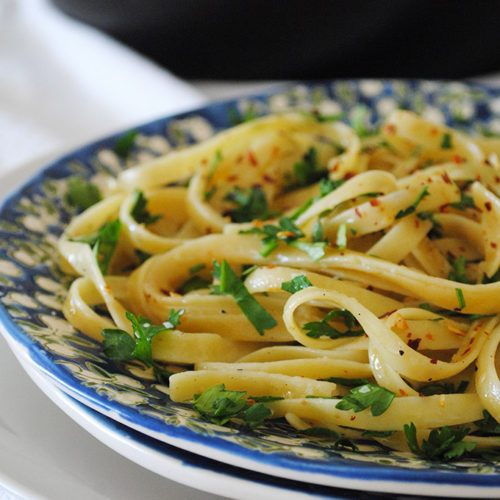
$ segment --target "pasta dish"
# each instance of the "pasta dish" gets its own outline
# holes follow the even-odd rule
[[[102,191],[80,179],[71,179],[69,197],[84,210],[71,221],[58,243],[66,268],[78,276],[72,284],[63,310],[67,320],[82,332],[103,343],[104,352],[114,360],[141,364],[168,387],[172,401],[191,401],[202,416],[219,425],[232,420],[252,428],[269,418],[284,418],[301,434],[330,436],[334,445],[355,447],[358,439],[374,439],[394,449],[411,451],[428,459],[447,460],[463,456],[490,456],[500,444],[500,390],[496,354],[500,338],[500,140],[473,136],[427,121],[410,111],[396,110],[378,130],[315,113],[284,113],[254,119],[222,132],[209,139],[123,171]]]

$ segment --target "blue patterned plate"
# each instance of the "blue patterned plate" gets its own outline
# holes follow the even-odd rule
[[[256,115],[293,108],[306,109],[315,108],[325,115],[345,111],[348,118],[357,103],[368,106],[371,122],[376,123],[397,107],[412,109],[429,118],[471,131],[478,130],[500,132],[500,91],[473,84],[418,81],[392,81],[346,80],[281,86],[259,95],[215,104],[138,127],[136,145],[125,160],[112,151],[119,135],[108,137],[64,156],[46,168],[3,203],[0,212],[0,320],[11,339],[27,350],[32,362],[66,392],[86,405],[146,435],[204,456],[254,471],[321,485],[397,493],[414,493],[417,487],[420,494],[486,497],[500,497],[500,464],[474,460],[451,463],[429,463],[401,452],[394,452],[372,443],[361,443],[358,452],[335,450],[327,440],[303,438],[282,422],[274,422],[253,431],[232,427],[219,427],[200,419],[189,405],[170,402],[166,388],[131,372],[104,357],[99,344],[74,329],[61,315],[61,306],[71,279],[58,269],[56,242],[64,227],[74,214],[65,199],[67,177],[75,174],[89,177],[95,174],[114,175],[123,168],[167,151],[172,147],[205,139],[251,114]]]

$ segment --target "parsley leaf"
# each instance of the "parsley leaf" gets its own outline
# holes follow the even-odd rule
[[[345,182],[342,179],[333,181],[327,178],[324,178],[319,181],[320,197],[321,198],[325,197],[327,195],[331,192],[335,190],[343,184]]]
[[[136,316],[129,312],[126,312],[126,317],[132,324],[133,336],[130,336],[126,331],[119,329],[103,329],[102,334],[104,338],[103,345],[104,354],[111,359],[124,361],[129,360],[137,360],[143,363],[147,367],[153,367],[156,374],[163,377],[168,376],[169,372],[156,364],[153,359],[152,354],[151,342],[154,336],[163,331],[176,328],[180,322],[180,318],[184,311],[180,310],[176,311],[171,309],[167,320],[161,325],[152,325],[148,319],[140,315]]]
[[[342,309],[339,310],[332,310],[320,321],[310,322],[303,325],[303,330],[306,331],[306,335],[312,338],[328,337],[333,339],[347,337],[356,337],[364,335],[364,331],[362,329],[356,330],[352,330],[356,322],[354,316],[349,311]],[[347,330],[343,331],[338,330],[329,323],[330,320],[336,317],[341,317],[344,321]]]
[[[443,136],[441,144],[441,149],[451,149],[452,147],[452,137],[450,133],[444,133]]]
[[[231,268],[225,259],[221,264],[214,262],[214,269],[213,273],[214,277],[220,281],[217,292],[223,295],[232,295],[238,306],[244,314],[256,329],[260,335],[264,335],[264,330],[273,328],[277,325],[276,321],[259,303],[249,292],[241,280]]]
[[[421,445],[418,444],[416,433],[416,426],[412,423],[404,425],[404,430],[407,441],[411,451],[415,454],[429,460],[449,460],[453,458],[459,458],[467,452],[471,451],[476,447],[476,443],[470,442],[464,442],[463,439],[469,432],[470,428],[461,427],[453,428],[445,426],[440,429],[433,429],[430,433],[428,439],[424,439]]]
[[[462,309],[466,307],[466,303],[464,298],[462,289],[458,288],[455,288],[455,290],[457,297],[458,301],[459,309]]]
[[[380,437],[378,438],[388,437],[392,436],[396,431],[389,430],[389,431],[366,430],[362,432],[362,436],[365,437]]]
[[[132,148],[139,133],[135,130],[131,130],[126,133],[118,138],[114,146],[114,152],[119,156],[123,158],[127,156]]]
[[[84,210],[88,208],[101,200],[101,194],[98,186],[80,177],[69,177],[68,184],[68,192],[66,196],[66,200],[70,205],[75,207],[80,210]]]
[[[466,272],[466,259],[464,255],[462,255],[455,259],[451,256],[449,256],[448,261],[453,269],[449,272],[448,276],[448,280],[464,283],[470,283],[467,277]]]
[[[485,433],[490,434],[500,435],[500,425],[491,415],[487,410],[483,410],[483,419],[474,422],[474,424],[478,426],[481,431]]]
[[[193,266],[190,268],[189,269],[189,274],[195,274],[200,271],[206,268],[206,264],[201,263]]]
[[[322,177],[324,177],[326,170],[321,168],[318,162],[318,156],[316,148],[310,147],[307,152],[303,156],[301,161],[295,163],[293,167],[293,172],[299,186],[306,186],[318,181]]]
[[[245,397],[246,391],[234,391],[226,390],[224,384],[219,384],[208,389],[201,394],[194,395],[193,402],[193,408],[204,418],[215,424],[222,425],[226,424],[231,418],[241,418],[246,426],[253,428],[263,423],[263,421],[271,416],[271,411],[260,402],[249,407],[248,401]]]
[[[395,393],[384,388],[370,383],[352,389],[348,395],[344,397],[337,403],[336,408],[343,410],[352,410],[355,412],[359,412],[368,408],[371,407],[371,414],[374,416],[378,416],[384,413],[390,405],[395,395]]]
[[[326,242],[309,242],[297,240],[305,235],[288,217],[284,217],[279,220],[278,226],[267,224],[261,228],[255,227],[248,230],[243,230],[239,232],[242,234],[260,234],[265,236],[262,240],[263,246],[259,253],[265,257],[278,247],[279,241],[283,241],[289,245],[294,246],[308,253],[313,260],[318,260],[324,257]]]
[[[232,222],[248,222],[255,219],[266,220],[280,214],[280,212],[270,211],[265,193],[259,185],[254,187],[243,189],[236,187],[226,195],[224,199],[238,205],[238,207],[225,213],[230,216]]]
[[[211,164],[210,165],[207,177],[207,180],[210,181],[214,175],[215,171],[222,159],[222,154],[220,150],[217,150]]]
[[[415,211],[417,207],[424,197],[429,195],[427,186],[425,186],[421,191],[414,202],[409,206],[405,209],[399,211],[396,215],[395,219],[399,219],[407,216],[415,212]]]
[[[358,105],[354,110],[352,116],[351,122],[351,126],[357,135],[361,138],[367,137],[374,134],[378,133],[378,129],[369,129],[367,126],[367,118],[368,108],[364,105]]]
[[[462,393],[466,390],[468,385],[468,381],[462,380],[455,389],[455,384],[448,382],[440,383],[436,383],[430,384],[420,387],[419,392],[425,396],[429,396],[437,394],[449,394]]]
[[[364,378],[355,378],[351,379],[349,378],[335,377],[331,377],[323,380],[330,382],[331,382],[349,387],[356,387],[362,385],[368,384],[369,383],[368,379]]]
[[[207,288],[210,286],[210,282],[207,280],[199,276],[193,276],[187,280],[179,287],[179,291],[183,294],[196,290]]]
[[[133,199],[130,210],[130,214],[136,222],[140,223],[144,223],[145,225],[149,225],[153,223],[162,218],[162,215],[151,215],[146,207],[147,201],[142,191],[136,188],[133,194]]]
[[[337,248],[342,249],[346,249],[347,245],[347,224],[345,223],[341,223],[338,228],[337,233],[336,240],[336,244]]]
[[[287,282],[283,282],[281,285],[281,289],[290,293],[293,294],[308,287],[312,286],[312,284],[309,280],[305,275],[300,275],[295,277],[291,280]]]
[[[472,197],[466,194],[462,191],[460,191],[460,201],[451,203],[450,204],[451,207],[461,210],[465,210],[467,208],[476,208]]]
[[[121,223],[119,219],[106,224],[97,231],[88,235],[82,236],[74,240],[75,241],[86,243],[91,246],[101,271],[103,275],[107,274],[108,269],[120,235],[121,229]]]

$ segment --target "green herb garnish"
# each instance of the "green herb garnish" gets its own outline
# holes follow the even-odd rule
[[[245,397],[246,391],[234,391],[226,390],[224,384],[219,384],[208,389],[200,395],[194,395],[193,402],[193,408],[204,418],[217,425],[224,425],[233,418],[243,419],[243,424],[253,429],[262,423],[271,416],[271,411],[261,403],[257,403],[249,407],[248,401]]]
[[[162,218],[162,215],[151,215],[147,209],[147,200],[144,195],[142,191],[136,188],[134,191],[130,210],[130,214],[136,222],[141,223],[148,225],[152,224],[158,220]]]
[[[437,394],[447,394],[464,393],[468,386],[468,381],[463,380],[459,383],[457,387],[452,383],[447,382],[441,383],[436,383],[430,384],[420,387],[419,392],[425,396],[429,396]]]
[[[444,133],[441,144],[441,149],[451,149],[452,147],[452,137],[450,133]]]
[[[347,224],[345,223],[341,223],[338,228],[337,233],[336,240],[336,244],[337,248],[341,249],[346,249],[347,245]]]
[[[448,276],[448,280],[463,283],[470,283],[467,277],[466,272],[466,259],[464,255],[462,255],[455,259],[449,255],[448,261],[453,269],[449,272]]]
[[[101,227],[98,231],[91,234],[79,237],[75,241],[86,243],[91,246],[100,269],[103,275],[107,274],[109,266],[120,236],[121,228],[121,222],[117,219]]]
[[[180,318],[184,312],[183,310],[176,311],[171,309],[167,320],[161,325],[152,325],[151,321],[140,315],[137,317],[130,312],[126,312],[126,317],[132,323],[133,336],[129,335],[126,331],[119,329],[103,329],[102,334],[104,338],[103,345],[104,354],[111,359],[123,361],[133,360],[137,360],[141,362],[147,367],[153,367],[156,376],[162,383],[167,380],[170,373],[154,362],[152,355],[152,340],[158,333],[176,328],[180,322]]]
[[[374,416],[378,416],[384,413],[390,405],[395,395],[395,393],[384,388],[370,383],[352,389],[348,395],[344,397],[337,403],[336,408],[342,410],[352,410],[355,412],[359,412],[368,408],[371,407],[371,414]]]
[[[80,177],[70,177],[68,181],[68,192],[66,196],[66,200],[70,205],[75,207],[80,210],[85,210],[101,200],[101,194],[98,186]]]
[[[459,307],[459,309],[462,309],[466,307],[466,303],[464,298],[462,289],[459,288],[455,288],[455,291],[457,296]]]
[[[237,205],[237,208],[230,210],[225,213],[230,216],[232,222],[248,222],[256,219],[265,220],[271,218],[280,214],[280,212],[270,211],[265,193],[259,186],[243,189],[236,187],[223,198]]]
[[[305,275],[300,275],[295,277],[291,280],[287,282],[283,282],[281,285],[281,289],[290,293],[293,294],[299,291],[312,286],[312,284],[309,280]]]
[[[440,429],[433,429],[430,433],[428,439],[424,439],[419,446],[416,435],[416,428],[414,424],[404,424],[404,431],[410,450],[415,454],[429,460],[448,460],[460,457],[466,453],[471,451],[476,447],[476,443],[472,442],[464,442],[463,439],[469,432],[470,428],[461,427],[453,428],[445,426]]]
[[[256,329],[260,335],[264,335],[264,330],[274,328],[277,324],[276,320],[259,303],[249,292],[241,280],[231,268],[225,259],[221,264],[214,262],[213,276],[221,282],[216,289],[216,293],[223,295],[231,295],[235,300],[240,309]]]
[[[342,309],[337,310],[333,310],[326,314],[324,318],[320,321],[309,322],[303,325],[303,329],[309,337],[313,338],[328,337],[333,339],[347,337],[356,337],[364,335],[364,331],[361,329],[353,329],[356,323],[354,316],[349,311]],[[332,326],[332,325],[328,322],[334,318],[342,318],[347,329],[345,331],[341,331]]]
[[[130,151],[134,145],[136,139],[139,134],[137,130],[131,130],[126,133],[118,138],[114,146],[114,152],[119,156],[125,158],[130,152]]]
[[[421,191],[414,202],[404,210],[400,210],[396,215],[395,219],[399,219],[407,216],[415,212],[417,207],[424,197],[429,195],[427,186],[421,189]]]
[[[215,171],[222,159],[222,154],[220,150],[217,150],[211,164],[210,165],[207,176],[207,180],[210,181],[214,175]]]

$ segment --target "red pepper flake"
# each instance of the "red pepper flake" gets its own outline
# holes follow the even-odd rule
[[[265,181],[272,184],[273,183],[275,182],[275,179],[272,177],[266,174],[265,173],[263,177],[264,181]]]
[[[463,163],[465,161],[464,158],[458,155],[453,155],[452,160],[454,163],[459,164]]]
[[[397,311],[397,309],[396,309],[389,311],[385,313],[381,316],[378,318],[381,319],[387,317],[391,315]]]
[[[356,418],[357,417],[353,415],[350,417],[350,421],[354,421]]]
[[[369,202],[371,206],[379,206],[381,203],[379,199],[375,198],[376,199],[371,199],[370,202]]]
[[[469,351],[470,353],[471,348],[469,346],[463,353],[463,355],[466,355]]]
[[[437,364],[437,361],[439,360],[435,359],[431,359],[430,362],[432,364]]]
[[[417,350],[421,341],[421,338],[416,338],[414,339],[410,339],[407,343],[407,345],[411,348],[415,350]]]
[[[386,123],[385,128],[386,133],[394,135],[396,132],[396,126],[392,124],[387,124]]]
[[[495,183],[498,183],[496,184],[500,183],[500,176],[495,176],[494,181],[495,179]]]
[[[420,227],[420,219],[416,218],[415,221],[415,227],[418,228]]]
[[[344,176],[343,175],[343,180],[346,181],[352,178],[358,174],[355,172],[346,172]]]
[[[257,158],[256,157],[254,153],[250,150],[249,149],[247,153],[249,161],[252,166],[257,166],[258,164]]]
[[[430,130],[430,134],[434,136],[438,134],[438,130],[437,128],[433,128]]]
[[[446,172],[441,175],[441,176],[444,182],[448,184],[452,184],[452,182],[450,178]]]
[[[434,336],[430,333],[428,333],[424,336],[428,339],[432,341],[433,339],[434,341],[433,337]]]
[[[487,211],[491,211],[492,207],[492,203],[489,201],[488,201],[484,203],[484,205],[487,210]]]
[[[228,175],[227,180],[229,182],[235,182],[238,178],[239,177],[235,174],[233,174],[229,176]]]
[[[490,246],[495,249],[497,248],[497,244],[494,242],[490,242]]]
[[[407,338],[411,338],[412,334],[412,332],[410,332],[407,334]]]
[[[276,267],[276,265],[269,265],[264,268],[268,269],[272,269]]]
[[[446,204],[439,207],[439,212],[442,213],[449,213],[449,206]]]
[[[337,162],[333,164],[330,168],[330,172],[335,172],[337,171],[339,166],[339,162]]]
[[[205,227],[205,234],[211,234],[213,230],[212,229],[211,227],[207,227],[206,229]]]
[[[255,400],[250,398],[248,398],[246,402],[248,404],[246,405],[253,406],[255,404]]]
[[[354,210],[355,214],[360,218],[362,218],[362,215],[357,206]]]
[[[408,395],[403,389],[399,389],[399,394],[402,396],[408,396]]]

